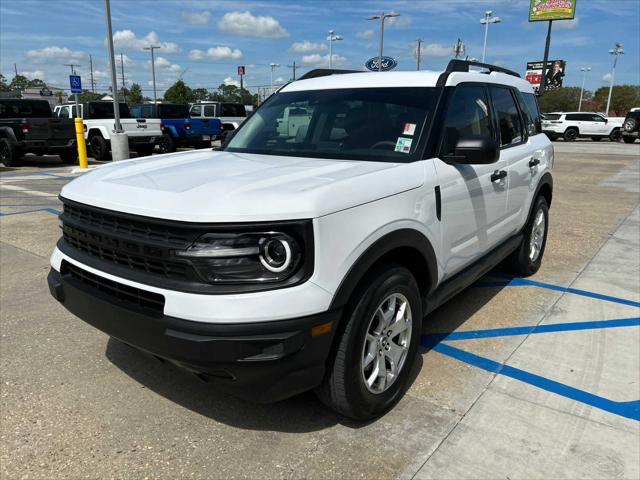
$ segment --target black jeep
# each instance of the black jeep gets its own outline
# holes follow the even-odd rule
[[[640,108],[632,108],[627,114],[622,127],[622,140],[626,143],[632,143],[639,137],[640,123]]]

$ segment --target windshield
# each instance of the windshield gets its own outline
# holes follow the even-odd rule
[[[250,117],[246,121],[226,147],[227,151],[275,155],[401,162],[412,160],[421,134],[435,107],[438,88],[405,87],[401,88],[344,89],[292,92],[275,94]]]
[[[173,119],[184,119],[189,118],[189,111],[187,105],[177,104],[161,104],[157,106],[159,107],[160,118]]]

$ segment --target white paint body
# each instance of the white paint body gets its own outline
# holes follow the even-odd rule
[[[114,276],[80,264],[56,249],[50,259],[54,269],[59,270],[63,259],[110,280],[165,295],[165,315],[203,322],[220,323],[254,322],[298,317],[326,311],[345,276],[356,261],[376,240],[398,229],[413,229],[424,235],[433,246],[438,265],[438,282],[450,277],[517,232],[525,225],[538,181],[553,166],[553,148],[545,134],[530,136],[526,143],[503,150],[497,164],[451,166],[436,157],[408,163],[393,163],[275,156],[199,150],[131,160],[101,167],[67,184],[60,194],[67,199],[101,208],[151,217],[191,222],[239,222],[313,219],[315,257],[313,274],[308,281],[293,287],[255,293],[220,295],[192,294],[152,287]],[[399,72],[342,75],[304,80],[287,85],[282,91],[313,89],[419,86],[434,86],[439,74],[432,72]],[[523,80],[504,74],[451,73],[447,85],[471,81],[512,85],[527,93],[532,93],[530,85]],[[442,192],[442,222],[436,216],[434,189],[439,184]],[[509,175],[498,183],[490,181],[491,173],[503,168]],[[539,166],[529,167],[531,158],[540,160]]]
[[[588,137],[592,136],[599,137],[607,137],[612,134],[615,129],[620,129],[624,121],[624,118],[618,117],[607,117],[598,113],[582,112],[553,112],[553,114],[561,116],[556,120],[543,120],[543,131],[562,136],[568,128],[576,128],[581,136]],[[572,115],[579,115],[584,118],[579,120],[572,119]]]

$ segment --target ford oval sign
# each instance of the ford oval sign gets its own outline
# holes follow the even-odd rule
[[[368,60],[365,64],[366,68],[371,71],[387,71],[391,70],[396,67],[398,63],[395,59],[391,57],[383,56],[381,60],[382,60],[382,69],[379,68],[379,57],[374,57]]]

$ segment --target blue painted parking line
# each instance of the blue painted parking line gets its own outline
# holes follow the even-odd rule
[[[597,395],[592,394],[549,379],[473,354],[446,344],[441,343],[432,348],[438,352],[466,363],[491,373],[502,375],[528,384],[544,390],[629,419],[640,421],[640,400],[625,402],[616,402]]]
[[[522,278],[511,278],[511,280],[487,282],[479,282],[473,285],[476,287],[482,288],[501,287],[535,287],[583,296],[605,301],[627,305],[631,306],[640,307],[640,302],[626,299],[568,287],[561,286],[548,283],[535,281]]]
[[[61,214],[61,211],[51,208],[41,208],[39,209],[16,212],[6,213],[0,212],[0,217],[27,214],[39,212],[46,212],[57,216]]]
[[[515,336],[560,332],[614,328],[640,326],[640,317],[628,318],[597,321],[577,322],[503,328],[471,331],[438,333],[423,335],[423,345],[428,346],[432,346],[443,341],[454,341]]]
[[[10,196],[0,196],[0,199],[34,199],[34,195],[20,196],[12,196],[8,195]],[[38,197],[42,198],[51,197],[58,197],[58,195],[39,195]]]
[[[60,202],[56,202],[58,203],[51,203],[31,204],[10,204],[0,203],[0,207],[33,207],[40,206],[38,207],[47,206],[60,206]]]

